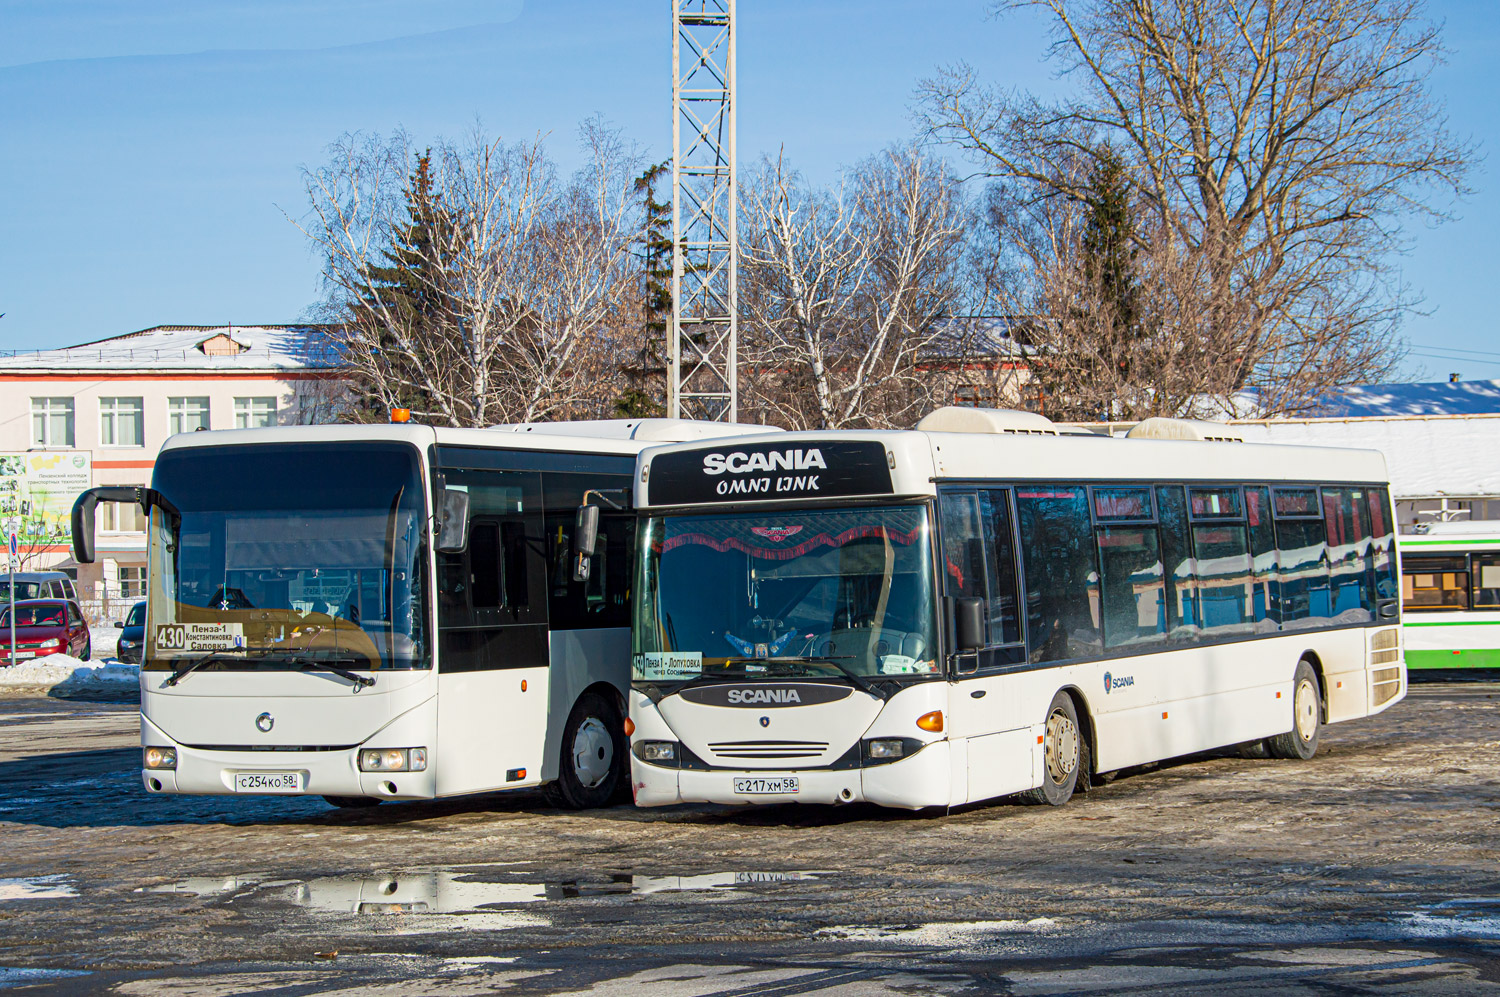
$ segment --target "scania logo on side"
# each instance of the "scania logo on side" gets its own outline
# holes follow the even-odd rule
[[[854,692],[850,686],[818,683],[755,683],[750,684],[728,684],[688,687],[678,694],[686,701],[702,705],[739,708],[794,707],[824,704],[843,700]]]
[[[1113,676],[1108,671],[1103,676],[1106,695],[1115,689],[1132,686],[1134,682],[1133,676]]]

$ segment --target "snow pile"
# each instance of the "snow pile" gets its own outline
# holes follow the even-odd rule
[[[60,696],[126,696],[138,692],[140,666],[114,661],[84,661],[65,655],[50,655],[0,668],[0,696],[38,692]]]

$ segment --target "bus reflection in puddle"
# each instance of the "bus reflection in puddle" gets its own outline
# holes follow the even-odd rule
[[[685,876],[654,876],[617,873],[596,880],[582,879],[554,882],[493,882],[476,878],[487,873],[469,869],[435,869],[387,875],[322,877],[309,880],[259,880],[240,877],[187,879],[173,883],[141,888],[136,892],[182,894],[223,899],[231,903],[252,898],[277,899],[321,911],[375,915],[400,914],[429,914],[444,915],[486,913],[486,909],[576,898],[701,891],[728,892],[750,887],[809,881],[828,875],[825,871],[734,871]],[[522,919],[513,926],[532,922]]]

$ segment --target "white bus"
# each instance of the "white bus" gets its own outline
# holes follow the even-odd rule
[[[669,419],[465,430],[409,425],[299,427],[182,434],[168,440],[156,462],[151,488],[96,487],[79,498],[72,519],[77,560],[92,561],[94,510],[97,501],[139,501],[149,510],[148,608],[142,674],[142,781],[151,794],[317,794],[342,807],[543,785],[558,804],[577,808],[603,805],[624,792],[624,700],[629,680],[629,589],[635,518],[626,510],[635,455],[646,444],[745,430]],[[575,510],[586,501],[606,508],[591,576],[577,582],[569,564]]]
[[[1419,533],[1399,537],[1402,564],[1403,629],[1407,666],[1415,672],[1491,675],[1500,667],[1500,522],[1474,521],[1429,524]]]
[[[1231,744],[1303,759],[1316,753],[1321,724],[1373,715],[1404,696],[1392,511],[1383,458],[1377,452],[1071,434],[1032,414],[941,408],[912,431],[798,433],[648,449],[637,459],[636,506],[641,516],[630,707],[633,792],[638,805],[867,801],[895,807],[951,806],[1023,792],[1038,802],[1062,804],[1088,776]],[[1136,436],[1175,431],[1153,423]]]

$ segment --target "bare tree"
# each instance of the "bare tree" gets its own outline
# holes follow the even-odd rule
[[[610,386],[600,373],[613,349],[607,325],[628,287],[628,252],[639,222],[630,186],[636,159],[614,133],[591,121],[580,129],[588,164],[567,181],[560,179],[540,140],[508,145],[475,132],[462,146],[444,141],[420,154],[402,132],[387,140],[352,135],[335,144],[330,164],[303,173],[310,206],[306,231],[324,258],[325,316],[338,322],[345,365],[376,418],[394,404],[409,407],[418,418],[454,426],[483,426],[499,421],[532,420],[598,408],[590,393]]]
[[[1231,373],[1201,388],[1232,409],[1241,390],[1252,388],[1264,413],[1297,412],[1333,387],[1387,375],[1400,360],[1399,321],[1412,304],[1389,261],[1403,247],[1401,223],[1413,216],[1442,218],[1437,201],[1461,194],[1471,149],[1448,133],[1441,105],[1428,93],[1427,77],[1442,53],[1437,28],[1423,19],[1423,0],[1003,0],[993,9],[1042,8],[1055,28],[1051,58],[1077,83],[1075,97],[1056,103],[984,87],[966,65],[949,68],[920,87],[924,119],[931,132],[972,152],[987,172],[1007,180],[1028,197],[1087,200],[1086,173],[1077,167],[1107,143],[1127,164],[1141,247],[1160,267],[1177,258],[1187,270],[1175,283],[1179,294],[1196,288],[1196,304],[1182,313],[1197,341],[1223,351],[1212,359]]]
[[[923,373],[921,362],[943,337],[943,322],[960,300],[966,207],[952,179],[937,160],[909,147],[889,150],[857,166],[847,187],[834,191],[813,189],[783,161],[767,162],[743,193],[745,237],[741,271],[742,341],[748,369],[744,381],[751,405],[796,428],[886,427],[908,423],[913,412],[930,405],[933,379]]]

